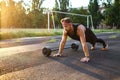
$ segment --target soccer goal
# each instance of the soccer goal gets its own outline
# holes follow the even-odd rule
[[[86,25],[87,28],[91,27],[92,29],[93,30],[94,30],[92,16],[90,15],[85,15],[81,14],[71,13],[66,12],[56,11],[49,10],[47,11],[48,17],[48,31],[50,28],[50,23],[51,21],[49,20],[52,20],[52,25],[53,23],[54,30],[56,30],[55,18],[54,14],[63,14],[73,16],[80,17],[84,17],[87,22]],[[51,16],[52,19],[50,19]],[[75,23],[75,22],[74,21],[74,23]],[[82,24],[82,23],[81,22],[81,24]]]

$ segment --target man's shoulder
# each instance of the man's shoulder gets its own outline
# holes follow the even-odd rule
[[[81,24],[79,23],[73,23],[73,26],[79,26]]]

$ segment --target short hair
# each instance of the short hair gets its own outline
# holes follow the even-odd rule
[[[64,17],[66,18],[61,19],[61,24],[64,20],[66,23],[71,23],[73,21],[68,17]]]

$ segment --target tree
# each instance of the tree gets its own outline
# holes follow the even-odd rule
[[[25,28],[30,27],[30,19],[29,21],[28,17],[26,13],[26,10],[22,5],[23,2],[22,1],[18,1],[20,2],[16,3],[15,10],[16,8],[16,15],[15,13],[16,17],[15,24],[16,22],[15,26],[19,28]]]
[[[46,24],[47,20],[46,22],[47,17],[41,13],[43,12],[41,11],[40,11],[36,9],[36,10],[31,11],[28,15],[29,18],[31,23],[31,28],[45,28],[46,26]]]
[[[13,13],[14,13],[16,9],[15,8],[15,3],[11,0],[9,0],[8,4],[6,1],[2,1],[1,4],[1,26],[5,28],[6,27],[12,27],[14,25],[14,21],[15,17]],[[8,6],[7,7],[7,5],[8,5]]]
[[[0,5],[1,12],[1,16],[0,14],[1,20],[1,26],[5,28],[39,28],[43,27],[41,28],[45,27],[46,23],[45,25],[45,21],[46,19],[44,14],[43,16],[41,5],[42,4],[44,0],[32,0],[33,2],[31,3],[32,7],[29,7],[29,11],[28,12],[26,8],[26,7],[23,6],[24,3],[23,0],[18,0],[20,1],[16,2],[13,0],[3,0],[3,2],[2,0],[0,4],[1,6]],[[27,4],[24,5],[27,6]],[[25,12],[27,11],[27,13]]]
[[[2,6],[1,8],[2,5],[0,1],[0,30],[1,28],[1,12]]]
[[[29,22],[27,21],[29,21],[26,12],[25,14],[26,11],[22,4],[22,2],[23,1],[15,2],[12,0],[8,0],[8,2],[4,1],[1,2],[1,26],[5,28],[21,28],[28,27],[29,26]]]
[[[74,16],[69,15],[69,17],[71,17],[73,22],[76,23],[80,23],[86,26],[87,26],[87,18],[82,16],[76,16],[72,15]],[[89,15],[89,13],[85,8],[84,10],[82,6],[81,8],[71,8],[70,11],[72,13],[80,14],[85,15]]]
[[[93,23],[95,30],[97,27],[100,23],[102,19],[102,16],[99,10],[98,0],[90,0],[88,7],[89,11],[93,18]]]
[[[70,0],[55,0],[55,9],[59,9],[60,11],[67,12],[70,7]]]
[[[112,29],[113,26],[117,26],[115,27],[120,28],[120,22],[119,24],[120,20],[120,0],[115,0],[113,5],[110,6],[106,8],[105,15],[106,16],[105,19],[105,23],[110,26],[111,26]]]
[[[45,29],[46,24],[45,22],[46,20],[45,14],[44,16],[42,12],[43,10],[41,7],[41,6],[44,1],[45,0],[32,0],[32,9],[28,14],[29,19],[30,19],[31,24],[31,28],[43,28],[44,27]]]
[[[42,4],[45,0],[32,0],[32,10],[37,10],[35,9],[39,10],[40,9]]]
[[[53,10],[64,12],[68,12],[70,7],[70,0],[55,0],[55,8]],[[60,20],[61,19],[67,16],[65,15],[67,14],[55,14],[56,18],[55,16],[55,20],[56,24],[59,24]]]

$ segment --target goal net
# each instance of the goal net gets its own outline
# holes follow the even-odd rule
[[[60,23],[60,19],[64,17],[70,17],[71,18],[73,23],[79,23],[84,25],[88,28],[94,29],[93,25],[92,16],[90,15],[85,15],[81,14],[71,13],[66,12],[56,11],[49,10],[47,11],[48,17],[47,15],[48,21],[47,19],[48,23],[47,21],[48,26],[48,30],[52,28],[53,29],[55,30],[58,29],[62,28],[61,24]],[[52,24],[52,27],[51,26]]]

